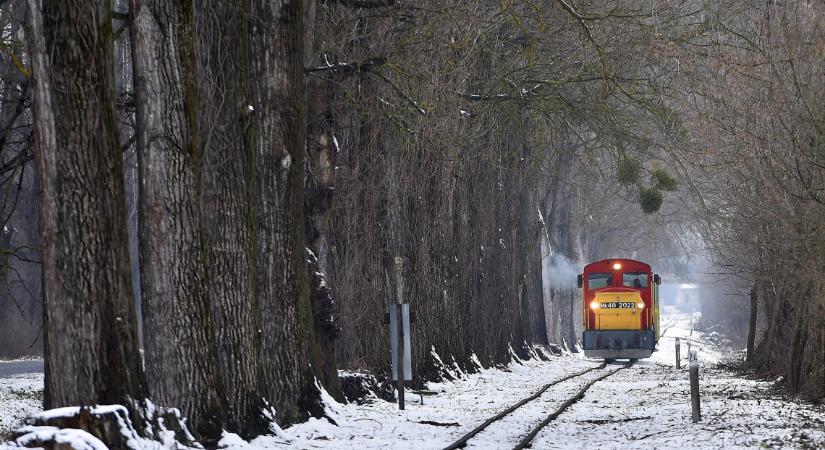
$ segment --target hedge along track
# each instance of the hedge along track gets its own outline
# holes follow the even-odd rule
[[[547,425],[561,414],[568,408],[583,398],[587,390],[596,383],[612,375],[621,370],[632,366],[635,362],[630,362],[603,375],[584,385],[578,393],[569,399],[540,423],[514,447],[514,450],[521,450],[530,446],[532,441],[539,432]]]
[[[602,363],[601,365],[590,368],[564,377],[549,383],[532,395],[524,399],[487,420],[483,423],[461,437],[450,445],[444,448],[444,450],[452,450],[462,448],[466,446],[468,441],[491,424],[510,414],[518,408],[542,395],[548,389],[553,386],[573,378],[581,376],[595,370],[604,369],[608,363]],[[603,379],[622,368],[612,371],[590,383],[581,391],[577,395],[580,399],[589,387],[597,381]],[[552,418],[535,430],[530,438],[527,442],[527,446],[538,431],[549,422]],[[573,403],[568,400],[563,407],[555,412],[556,416]],[[515,448],[524,448],[520,442],[520,447]],[[621,368],[629,366],[627,365]]]

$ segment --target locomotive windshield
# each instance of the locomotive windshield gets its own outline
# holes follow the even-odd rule
[[[588,274],[587,281],[587,285],[589,290],[598,289],[606,287],[612,285],[612,273],[592,273]]]
[[[627,287],[642,288],[648,288],[648,273],[644,272],[630,272],[626,273],[623,273],[623,286]]]

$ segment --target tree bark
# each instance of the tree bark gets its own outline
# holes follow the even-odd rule
[[[825,324],[820,324],[819,331],[819,339],[820,343],[819,347],[820,355],[820,365],[821,371],[820,382],[820,392],[825,396]]]
[[[787,384],[790,391],[794,393],[798,392],[803,381],[803,360],[808,338],[808,326],[809,310],[808,305],[810,290],[809,288],[803,297],[797,300],[795,315],[792,321],[787,321],[789,327],[792,323],[793,329],[790,336],[791,337],[788,354],[787,379]]]
[[[571,167],[575,154],[575,146],[567,139],[562,139],[557,162],[557,173],[554,174],[550,189],[542,205],[544,218],[547,222],[548,235],[542,245],[542,252],[545,274],[544,282],[549,283],[549,270],[555,270],[551,265],[552,257],[561,257],[569,261],[577,261],[582,257],[576,247],[573,219],[572,192],[570,187]],[[572,351],[576,351],[575,344],[577,340],[575,329],[578,318],[576,313],[579,299],[577,289],[563,286],[545,286],[545,293],[550,295],[546,304],[548,320],[548,337],[551,342],[566,346]]]
[[[329,236],[335,181],[335,168],[338,150],[333,131],[332,100],[334,96],[333,73],[309,74],[306,79],[306,94],[307,116],[306,146],[308,159],[304,198],[305,210],[305,235],[308,248],[314,253],[315,263],[310,256],[310,289],[312,301],[312,314],[320,365],[316,371],[322,385],[336,399],[343,401],[336,365],[335,346],[338,330],[332,293],[325,280],[329,265]],[[310,0],[304,2],[304,66],[308,67],[313,64],[314,48],[314,27],[316,12],[316,1]]]
[[[779,350],[775,347],[779,345],[786,346],[790,341],[789,335],[790,330],[785,330],[782,325],[782,316],[787,314],[788,306],[788,301],[783,299],[783,293],[781,289],[777,294],[775,288],[772,294],[767,293],[767,286],[762,292],[767,296],[771,296],[770,302],[765,298],[765,306],[772,305],[771,310],[766,319],[767,324],[763,333],[763,338],[755,350],[752,363],[761,368],[773,369],[774,361],[774,352],[781,354],[788,354],[782,352],[787,350]]]
[[[215,324],[220,374],[226,388],[227,401],[232,415],[228,419],[228,428],[247,438],[268,432],[269,420],[263,413],[270,401],[262,390],[262,370],[259,346],[262,332],[255,295],[256,269],[253,231],[255,223],[252,201],[254,197],[253,157],[255,128],[252,119],[250,81],[251,70],[249,1],[235,2],[207,0],[199,10],[198,21],[199,57],[198,101],[201,118],[199,136],[204,160],[202,205],[209,272],[209,286]]]
[[[757,284],[755,283],[750,292],[750,312],[749,325],[746,350],[746,362],[750,362],[753,360],[753,356],[756,332],[758,311],[758,297]]]
[[[139,357],[135,314],[130,281],[123,174],[114,91],[111,6],[109,1],[86,2],[76,1],[47,2],[30,0],[28,31],[34,90],[34,130],[40,192],[41,259],[44,297],[45,363],[45,407],[119,403],[129,405],[146,396],[146,384]]]
[[[210,303],[201,207],[202,155],[198,140],[195,9],[193,1],[131,0],[131,26],[136,90],[137,136],[140,178],[139,219],[142,306],[145,332],[146,366],[152,398],[164,406],[179,407],[189,421],[190,428],[207,441],[218,441],[225,423],[225,398],[219,377],[213,319]]]
[[[287,424],[299,419],[313,394],[314,384],[309,362],[317,359],[309,293],[306,246],[304,236],[304,209],[303,188],[305,164],[305,95],[303,67],[304,51],[304,36],[302,2],[298,0],[252,0],[251,6],[250,41],[251,47],[250,70],[251,80],[250,101],[253,109],[250,141],[253,153],[254,202],[256,291],[261,333],[261,354],[263,388],[276,410],[276,419]]]
[[[306,410],[319,406],[310,361],[317,366],[311,311],[304,230],[303,192],[305,129],[303,62],[303,15],[300,2],[251,0],[238,3],[208,2],[206,16],[199,22],[203,32],[202,110],[210,116],[203,132],[208,170],[204,200],[208,221],[213,298],[219,322],[218,337],[222,366],[232,409],[238,413],[237,423],[243,433],[251,435],[266,431],[267,422],[261,412],[283,424],[302,418]]]
[[[321,269],[325,272],[328,270],[329,236],[330,219],[335,191],[335,169],[338,151],[336,141],[333,133],[334,125],[332,106],[334,95],[334,74],[330,73],[310,74],[307,80],[307,149],[309,168],[305,199],[307,220],[307,242],[318,258]],[[308,30],[305,42],[312,44],[311,34]],[[307,56],[304,61],[307,66],[313,61]],[[304,17],[314,17],[314,14],[307,13]],[[308,7],[314,6],[314,2],[308,2]]]

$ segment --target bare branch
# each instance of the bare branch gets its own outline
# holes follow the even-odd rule
[[[309,73],[325,71],[341,74],[349,74],[369,71],[373,67],[383,66],[386,62],[385,57],[374,57],[361,62],[328,64],[329,65],[308,68],[304,69],[305,73]]]
[[[397,4],[396,0],[325,0],[326,3],[335,3],[346,7],[362,9],[367,9],[387,7],[394,6]]]

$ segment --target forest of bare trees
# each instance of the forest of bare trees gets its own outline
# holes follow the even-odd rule
[[[706,36],[688,51],[690,78],[680,110],[685,116],[683,128],[694,146],[681,154],[682,159],[691,161],[687,176],[699,208],[699,229],[720,270],[749,287],[751,333],[748,337],[748,365],[760,372],[784,376],[788,388],[816,398],[825,395],[825,308],[822,278],[822,229],[825,141],[825,109],[820,99],[825,87],[825,30],[823,26],[824,5],[820,2],[773,3],[736,2],[718,12],[713,34]]]
[[[788,389],[812,397],[825,396],[825,259],[825,106],[820,103],[825,75],[825,5],[821,2],[690,1],[374,0],[147,0],[83,1],[0,0],[0,280],[0,358],[42,354],[46,363],[45,407],[115,403],[127,405],[137,421],[149,420],[147,402],[180,409],[196,439],[211,446],[225,428],[247,438],[269,432],[272,420],[285,425],[323,414],[319,387],[343,400],[337,369],[365,369],[385,373],[389,365],[389,332],[383,321],[387,305],[396,302],[399,281],[416,317],[412,333],[415,378],[435,380],[449,374],[442,364],[468,371],[530,357],[535,343],[575,350],[580,320],[574,274],[586,262],[618,256],[645,260],[664,273],[682,275],[699,252],[712,261],[712,270],[736,290],[725,313],[749,322],[746,367],[760,374],[784,376]]]

